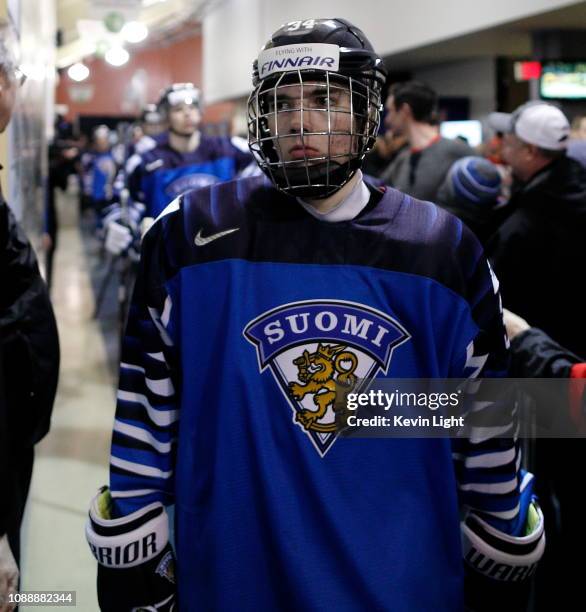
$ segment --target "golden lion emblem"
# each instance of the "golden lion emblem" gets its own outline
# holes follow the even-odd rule
[[[300,401],[308,394],[312,394],[317,410],[302,409],[296,413],[296,420],[301,423],[306,430],[310,429],[320,432],[336,432],[336,423],[320,424],[319,421],[324,417],[329,406],[333,406],[335,412],[337,406],[343,405],[343,400],[339,397],[341,389],[344,397],[354,388],[357,378],[354,373],[358,364],[358,357],[352,352],[347,350],[345,345],[330,345],[319,343],[315,352],[311,353],[306,349],[301,356],[293,360],[293,364],[298,368],[297,378],[302,384],[293,381],[288,383],[289,391],[294,399]]]

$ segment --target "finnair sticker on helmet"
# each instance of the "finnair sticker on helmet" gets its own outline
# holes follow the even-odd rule
[[[259,78],[263,79],[277,72],[285,72],[308,68],[329,71],[338,71],[340,51],[338,45],[322,43],[314,43],[312,44],[303,44],[287,45],[275,48],[271,48],[260,52],[258,59]]]

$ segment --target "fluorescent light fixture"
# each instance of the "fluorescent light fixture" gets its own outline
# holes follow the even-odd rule
[[[69,67],[67,73],[70,79],[77,82],[81,82],[88,78],[90,71],[88,67],[81,62],[77,62]]]
[[[132,43],[138,43],[146,39],[148,35],[148,27],[144,24],[140,22],[136,21],[126,22],[121,31],[121,35],[127,42]]]
[[[105,54],[105,60],[113,66],[118,67],[123,65],[127,63],[130,57],[128,52],[122,47],[111,47]]]

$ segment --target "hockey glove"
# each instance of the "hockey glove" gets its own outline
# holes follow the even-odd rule
[[[113,255],[118,256],[125,252],[131,245],[134,239],[131,230],[126,226],[116,221],[112,221],[108,225],[106,230],[105,249]]]
[[[544,551],[545,540],[543,515],[532,493],[533,476],[527,473],[523,479],[519,514],[523,517],[521,535],[511,535],[491,524],[474,512],[470,512],[461,525],[462,533],[463,556],[465,563],[465,597],[467,609],[474,612],[501,610],[514,611],[522,611],[526,609],[532,575]]]
[[[105,612],[173,611],[176,607],[174,567],[174,556],[168,540],[168,519],[164,506],[160,502],[153,503],[127,516],[111,519],[112,500],[108,490],[105,486],[92,501],[86,526],[86,535],[91,551],[98,561],[98,575],[97,584],[100,609]]]

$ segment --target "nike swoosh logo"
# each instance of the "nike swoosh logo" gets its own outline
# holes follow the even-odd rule
[[[231,229],[225,230],[221,232],[204,237],[202,235],[202,230],[200,229],[197,234],[195,238],[195,246],[203,246],[211,242],[234,232],[238,231],[241,228],[233,228]]]

